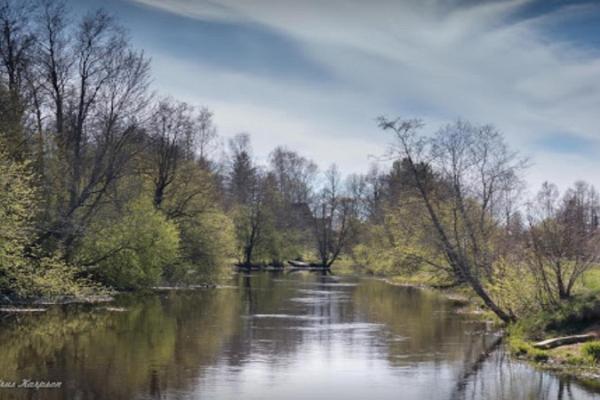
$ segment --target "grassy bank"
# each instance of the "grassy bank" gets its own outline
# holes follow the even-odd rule
[[[552,311],[540,312],[522,319],[507,328],[507,341],[510,352],[517,357],[531,361],[541,368],[574,376],[582,379],[593,380],[600,386],[600,298],[598,294],[600,290],[600,270],[592,270],[584,278],[579,292],[574,298]],[[553,338],[580,334],[595,334],[597,339],[583,343],[569,344],[546,350],[538,349],[533,345],[539,341]]]

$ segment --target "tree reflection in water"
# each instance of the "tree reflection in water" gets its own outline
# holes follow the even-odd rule
[[[555,399],[592,399],[595,395],[576,383],[534,370],[530,366],[511,359],[504,353],[499,338],[489,326],[466,315],[457,314],[453,305],[433,292],[390,286],[375,280],[346,280],[318,274],[238,274],[227,288],[193,291],[182,291],[122,298],[118,303],[126,312],[109,312],[101,307],[75,306],[54,307],[42,315],[4,316],[0,328],[0,380],[19,381],[24,378],[64,382],[62,389],[33,391],[0,388],[0,399],[230,399],[235,398],[322,399],[483,399],[496,400]]]

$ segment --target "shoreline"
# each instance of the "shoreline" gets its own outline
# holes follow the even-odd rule
[[[107,294],[103,294],[83,296],[79,297],[75,296],[57,296],[54,298],[39,298],[26,300],[22,299],[11,299],[7,296],[0,297],[0,313],[15,313],[38,312],[45,311],[44,306],[55,306],[76,304],[81,305],[103,305],[115,302],[118,296],[131,294],[134,295],[143,295],[151,293],[180,292],[219,288],[221,285],[209,283],[203,284],[177,285],[163,285],[126,291],[120,291],[112,290]]]
[[[516,360],[525,361],[536,369],[571,378],[587,386],[600,387],[600,365],[569,363],[569,359],[562,356],[555,350],[569,347],[563,346],[550,350],[540,350],[532,348],[533,342],[523,338],[511,331],[511,325],[504,325],[488,311],[482,308],[473,297],[453,288],[441,288],[423,283],[396,280],[392,277],[361,276],[381,281],[388,285],[429,291],[434,292],[453,304],[456,314],[468,314],[488,323],[498,326],[498,333],[503,337],[507,352]],[[49,306],[80,304],[85,305],[106,305],[115,302],[120,294],[138,294],[180,292],[217,288],[221,285],[207,284],[161,286],[125,292],[113,292],[109,295],[102,295],[78,297],[59,296],[55,299],[37,299],[29,301],[0,302],[0,314],[36,314],[46,312]]]
[[[506,349],[509,355],[517,360],[524,361],[533,367],[539,370],[570,378],[575,380],[584,386],[592,387],[596,389],[600,387],[600,365],[579,365],[569,364],[563,359],[557,356],[554,351],[536,351],[531,354],[524,352],[513,343],[511,343],[511,338],[523,343],[527,346],[532,348],[533,342],[517,337],[511,336],[510,329],[503,329],[499,332],[501,332]],[[436,292],[443,297],[462,307],[457,308],[456,314],[467,313],[473,315],[480,315],[484,321],[489,321],[499,325],[501,323],[494,317],[490,318],[490,312],[478,310],[480,306],[472,301],[469,297],[450,289],[441,289],[424,283],[404,282],[398,282],[388,277],[381,277],[376,278],[390,285],[400,287],[405,287]],[[553,350],[560,349],[567,346],[561,346]],[[468,308],[468,311],[460,311],[464,308]],[[510,326],[503,325],[506,328],[510,328]]]

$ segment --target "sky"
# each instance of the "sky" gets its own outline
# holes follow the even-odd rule
[[[160,0],[70,0],[78,11],[100,6],[114,13],[129,30],[133,43],[152,57],[153,85],[158,93],[212,109],[220,135],[226,138],[243,131],[251,134],[256,159],[264,162],[275,145],[285,145],[316,161],[323,170],[334,161],[344,173],[364,172],[383,155],[391,138],[376,128],[377,116],[421,118],[428,134],[459,118],[482,124],[492,124],[503,133],[512,147],[532,160],[525,177],[533,193],[547,179],[565,188],[580,178],[600,187],[600,1],[532,0]]]

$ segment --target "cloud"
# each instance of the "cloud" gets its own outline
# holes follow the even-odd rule
[[[575,154],[592,158],[597,154],[600,149],[598,141],[587,138],[566,134],[549,134],[540,138],[536,144],[543,150],[548,150],[555,153],[568,154]]]
[[[384,147],[385,140],[378,138],[373,118],[380,114],[424,117],[431,130],[441,121],[460,117],[483,123],[493,123],[504,132],[512,145],[540,160],[528,175],[535,186],[545,179],[556,179],[561,187],[577,179],[598,180],[594,171],[600,167],[600,162],[590,160],[585,147],[568,144],[563,138],[576,138],[583,143],[598,138],[600,122],[600,55],[592,46],[549,31],[558,22],[565,29],[597,12],[597,7],[589,4],[545,9],[540,2],[528,0],[504,1],[449,1],[437,0],[384,1],[335,0],[275,1],[271,0],[194,2],[189,0],[135,0],[140,4],[197,20],[199,24],[211,21],[264,29],[293,42],[304,59],[330,73],[336,79],[322,83],[304,76],[299,82],[282,75],[264,76],[247,69],[226,72],[202,64],[200,56],[184,67],[188,72],[179,77],[170,76],[167,70],[190,61],[170,59],[171,66],[159,65],[157,81],[163,81],[167,87],[222,109],[222,125],[230,130],[253,124],[252,135],[274,135],[256,148],[302,141],[303,134],[313,146],[304,145],[311,153],[337,161],[351,153],[353,170],[368,165],[368,157],[358,157],[367,146],[371,152]],[[569,177],[562,172],[566,147],[570,155]],[[169,55],[163,52],[155,61],[166,60]],[[329,144],[332,152],[315,150]],[[276,63],[277,53],[268,55]],[[190,86],[198,89],[192,96]],[[556,132],[565,137],[557,140]],[[190,72],[195,68],[203,74]]]

